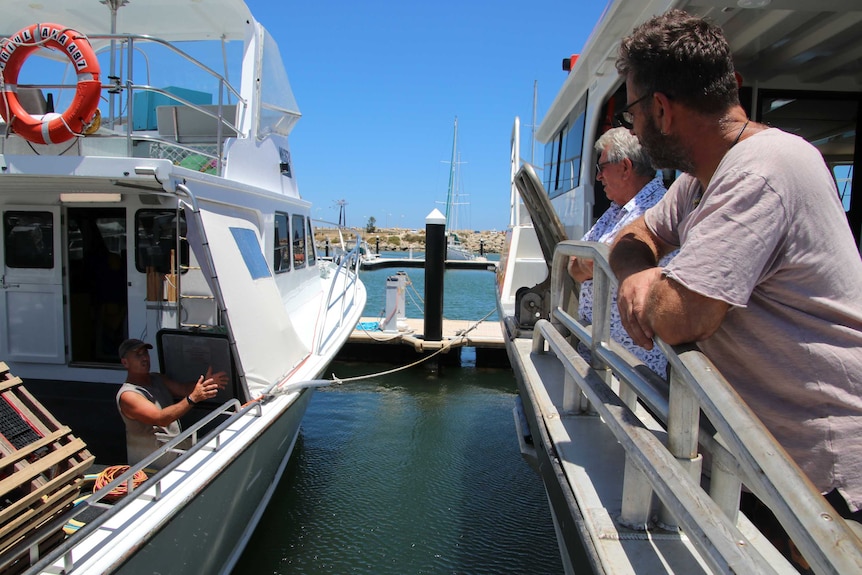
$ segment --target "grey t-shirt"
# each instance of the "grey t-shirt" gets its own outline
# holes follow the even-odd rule
[[[862,506],[862,378],[862,264],[832,177],[819,152],[801,138],[770,128],[740,142],[723,157],[705,192],[694,177],[685,174],[673,184],[663,200],[644,215],[647,226],[667,243],[682,246],[678,254],[664,269],[664,273],[688,289],[732,305],[716,334],[698,344],[822,493],[837,487],[854,511]]]
[[[125,424],[128,464],[133,465],[152,453],[166,441],[178,435],[181,430],[179,422],[175,421],[167,426],[150,425],[127,417],[122,411],[119,404],[120,396],[126,392],[139,393],[160,409],[175,403],[172,395],[163,382],[159,374],[151,374],[151,382],[149,386],[143,386],[132,384],[127,382],[122,385],[116,396],[116,402],[118,410]],[[160,469],[176,458],[177,454],[169,453],[156,460],[150,467]],[[157,434],[163,437],[162,442],[158,439]]]

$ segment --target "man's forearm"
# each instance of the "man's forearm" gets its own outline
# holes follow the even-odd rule
[[[642,217],[623,229],[618,235],[611,249],[609,260],[611,267],[620,282],[632,274],[657,266],[659,251],[658,243],[645,224]]]

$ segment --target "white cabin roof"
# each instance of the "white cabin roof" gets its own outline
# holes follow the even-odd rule
[[[735,67],[748,82],[761,88],[770,88],[774,83],[785,89],[859,91],[862,87],[862,72],[860,40],[862,36],[862,2],[857,0],[769,0],[762,8],[748,9],[744,0],[648,0],[640,2],[625,0],[609,0],[603,15],[582,49],[577,61],[538,129],[535,138],[546,144],[565,122],[572,106],[599,76],[616,75],[614,64],[621,39],[631,33],[633,28],[653,15],[662,13],[671,8],[680,8],[690,13],[707,18],[722,27],[733,51]]]
[[[23,2],[19,0],[0,0],[0,13],[4,14],[0,35],[8,36],[27,26],[41,22],[50,22],[64,25],[86,34],[110,34],[112,30],[111,10],[105,2],[124,4],[117,9],[116,33],[153,35],[168,41],[204,40],[208,39],[243,40],[253,16],[243,0],[52,0],[40,2]]]

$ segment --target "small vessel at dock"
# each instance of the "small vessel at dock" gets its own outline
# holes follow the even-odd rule
[[[612,124],[614,113],[626,105],[626,88],[614,65],[620,39],[654,15],[675,7],[712,20],[724,29],[740,76],[742,104],[751,119],[802,136],[818,149],[838,182],[858,181],[861,91],[857,63],[862,44],[856,26],[862,17],[858,2],[841,1],[822,7],[781,2],[649,1],[641,3],[611,0],[538,129],[537,139],[547,146],[543,171],[520,163],[520,121],[513,125],[509,238],[498,272],[498,306],[510,360],[518,383],[522,409],[515,409],[523,455],[534,464],[544,483],[566,572],[615,574],[798,573],[794,567],[739,507],[743,484],[774,513],[814,573],[856,573],[862,571],[862,544],[857,523],[841,519],[708,359],[694,347],[671,347],[659,342],[671,366],[670,379],[659,378],[609,337],[610,291],[616,280],[607,261],[607,245],[578,241],[609,205],[594,177],[598,157],[592,145]],[[588,327],[576,316],[578,292],[566,269],[572,256],[594,261],[594,324]],[[858,245],[862,229],[862,204],[845,201],[847,220]],[[585,361],[577,351],[578,342],[591,349],[592,363]]]
[[[366,299],[355,256],[339,264],[322,260],[315,252],[311,204],[300,196],[287,135],[300,116],[276,42],[241,0],[154,2],[142,0],[79,0],[23,4],[4,0],[2,56],[4,137],[0,143],[0,206],[3,278],[0,288],[0,357],[25,386],[104,466],[126,464],[124,429],[114,399],[125,375],[117,356],[119,343],[132,336],[152,345],[158,356],[158,370],[179,382],[194,381],[209,368],[228,373],[228,384],[214,399],[196,403],[183,423],[184,431],[95,493],[51,517],[27,522],[29,508],[13,518],[4,507],[0,534],[28,525],[33,528],[17,539],[2,540],[0,571],[39,573],[229,573],[256,526],[290,458],[305,410],[321,373],[343,345],[361,315]],[[64,84],[47,72],[56,62],[35,64],[43,55],[70,61],[77,83]],[[179,456],[138,486],[137,473],[168,451]],[[25,507],[40,505],[28,480],[3,495],[24,493]],[[68,480],[65,497],[80,489],[80,477],[70,473],[43,481]],[[33,423],[34,440],[28,450],[56,440]],[[111,505],[105,495],[119,486],[128,494]],[[64,537],[62,527],[77,518],[77,531]],[[38,72],[26,75],[20,66],[27,57]],[[18,456],[18,468],[36,463]],[[68,102],[62,115],[52,110]]]

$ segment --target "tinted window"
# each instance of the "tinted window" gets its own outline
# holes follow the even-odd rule
[[[135,218],[135,256],[136,268],[140,273],[145,273],[148,267],[154,267],[159,273],[172,273],[171,266],[171,253],[176,252],[177,242],[177,210],[148,210],[137,211]],[[180,246],[181,254],[180,265],[187,267],[189,259],[188,242],[184,239],[187,232],[184,212],[180,211],[179,233],[182,238]]]
[[[306,263],[306,252],[305,245],[306,241],[305,234],[305,218],[301,215],[292,215],[293,253],[294,269],[305,267]]]
[[[307,221],[308,234],[306,235],[309,239],[309,248],[307,251],[308,255],[308,259],[309,265],[314,265],[316,262],[316,247],[310,218]]]
[[[4,214],[4,234],[5,260],[6,266],[13,268],[34,268],[49,269],[54,267],[53,240],[53,215],[49,212],[36,212],[8,211]]]
[[[283,213],[276,213],[274,220],[274,241],[273,270],[277,273],[288,271],[290,270],[290,238],[287,215]]]

